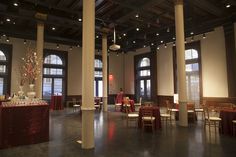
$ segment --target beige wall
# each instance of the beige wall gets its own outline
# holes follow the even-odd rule
[[[117,94],[119,92],[120,88],[123,88],[124,90],[124,54],[119,54],[117,57],[116,53],[112,53],[112,51],[109,55],[109,75],[113,75],[113,80],[109,80],[109,94]]]
[[[56,48],[56,44],[49,43],[45,43],[44,48],[49,49],[68,51],[68,63],[69,61],[68,68],[68,91],[67,91],[69,95],[77,95],[81,94],[81,82],[82,84],[81,77],[81,68],[82,70],[81,63],[81,48],[74,47],[70,52],[69,50],[69,46],[67,45],[60,45],[59,49]],[[0,43],[11,44],[13,49],[12,54],[12,63],[11,84],[11,93],[13,93],[19,91],[19,83],[20,79],[19,74],[19,67],[21,64],[21,58],[25,56],[26,50],[30,42],[31,48],[35,48],[35,41],[31,41],[27,40],[27,44],[25,46],[23,43],[23,39],[15,38],[10,38],[10,42],[9,43],[5,42],[5,38],[4,37]],[[24,91],[28,90],[27,84],[25,84]]]
[[[207,38],[205,40],[201,40],[202,64],[202,71],[203,91],[203,96],[206,97],[228,97],[228,90],[226,62],[225,40],[224,36],[224,32],[222,27],[218,27],[214,31],[207,34]]]
[[[165,49],[164,46],[160,46],[160,48],[157,52],[157,94],[160,95],[173,95],[174,93],[173,68],[173,56],[172,49],[172,45],[173,44],[169,45]]]
[[[207,39],[202,39],[200,35],[194,38],[201,40],[202,68],[203,92],[204,97],[228,97],[227,79],[226,60],[224,34],[223,27],[218,27],[213,32],[207,33]],[[118,56],[114,53],[110,53],[109,58],[109,74],[113,74],[113,80],[109,82],[109,94],[116,94],[120,88],[123,88],[126,94],[135,94],[134,65],[134,55],[150,52],[150,47],[145,48],[139,49],[135,52],[129,52],[125,54],[121,54]],[[160,46],[160,50],[157,53],[157,87],[158,95],[173,95],[174,88],[173,83],[173,68],[172,47],[170,43],[167,48]],[[81,75],[82,73],[82,52],[81,48],[73,47],[73,51],[69,51],[69,45],[60,45],[60,49],[56,49],[56,44],[49,43],[45,43],[45,48],[59,50],[68,51],[68,95],[81,95],[82,91],[82,79]],[[9,38],[11,39],[9,44],[13,43],[12,70],[11,88],[11,92],[17,92],[19,89],[19,74],[18,67],[20,63],[22,57],[24,57],[26,50],[26,45],[23,44],[23,39]],[[6,43],[4,37],[0,43]],[[31,45],[35,45],[35,41],[31,41]],[[234,25],[236,30],[236,22]],[[236,36],[236,31],[235,32],[235,38]]]

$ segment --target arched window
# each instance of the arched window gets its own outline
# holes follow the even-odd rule
[[[143,67],[150,66],[150,59],[145,57],[145,58],[142,59],[139,64],[139,67]]]
[[[139,96],[143,98],[143,100],[150,100],[151,98],[151,75],[150,62],[150,58],[146,57],[144,57],[139,60],[137,69],[136,73],[137,75],[138,91],[137,91]]]
[[[198,104],[200,99],[200,88],[199,65],[199,61],[198,54],[199,52],[195,49],[190,48],[190,49],[185,50],[185,54],[186,70],[186,78],[187,96],[189,101],[195,101],[197,105]]]
[[[94,74],[95,79],[94,82],[94,96],[98,97],[102,97],[103,95],[103,83],[102,79],[103,75],[102,70],[102,63],[101,59],[96,58],[94,61],[94,65],[95,69]]]
[[[51,50],[46,50],[46,52],[44,55],[43,77],[43,99],[49,100],[50,99],[52,95],[65,95],[65,89],[66,84],[65,81],[66,75],[66,65],[65,63],[67,59],[66,58],[65,52],[59,52]]]
[[[12,47],[9,45],[4,44],[0,44],[0,95],[3,95],[10,94],[10,83],[11,77],[10,79],[11,63],[11,55]]]

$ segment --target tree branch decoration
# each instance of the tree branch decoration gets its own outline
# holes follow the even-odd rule
[[[29,84],[34,84],[41,71],[40,66],[41,68],[40,64],[42,63],[42,59],[38,57],[35,49],[28,47],[26,53],[26,57],[24,58],[22,58],[23,64],[24,65],[20,66],[21,81],[20,82],[21,85],[25,85],[24,84],[27,80]]]

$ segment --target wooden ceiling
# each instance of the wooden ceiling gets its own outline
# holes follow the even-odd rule
[[[114,25],[117,33],[117,43],[121,45],[123,51],[135,50],[144,46],[150,46],[154,48],[162,42],[174,42],[175,36],[174,0],[96,0],[96,48],[101,49],[101,35],[105,27],[109,30],[108,38],[109,46],[112,42]],[[52,42],[64,44],[68,44],[73,46],[78,45],[82,45],[82,21],[78,21],[82,16],[82,0],[0,0],[0,32],[2,36],[4,34],[10,37],[17,37],[25,39],[36,39],[36,28],[37,20],[34,15],[38,12],[47,14],[47,19],[45,22],[45,40],[48,42]],[[185,36],[187,37],[192,36],[191,31],[196,35],[211,31],[215,27],[223,25],[227,23],[232,23],[236,21],[236,0],[184,0],[185,26]],[[231,7],[227,8],[226,4],[231,4]],[[18,6],[13,5],[17,1]],[[6,20],[10,18],[10,22]],[[55,30],[51,30],[54,26]],[[139,27],[139,31],[135,30]]]

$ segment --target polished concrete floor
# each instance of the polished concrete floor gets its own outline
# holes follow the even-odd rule
[[[207,130],[206,133],[202,126],[202,122],[200,121],[187,127],[180,127],[174,123],[171,125],[163,126],[162,130],[159,130],[153,133],[149,131],[143,131],[132,124],[127,128],[124,113],[114,112],[114,107],[109,106],[109,112],[105,113],[96,111],[94,124],[95,134],[95,148],[91,150],[85,150],[81,149],[81,145],[76,142],[76,141],[81,139],[81,116],[76,112],[71,109],[66,109],[63,111],[54,111],[50,113],[50,141],[48,142],[38,144],[22,146],[0,150],[0,157],[159,157],[157,156],[166,157],[236,157],[236,137],[232,137],[220,135],[212,130],[211,137]]]

